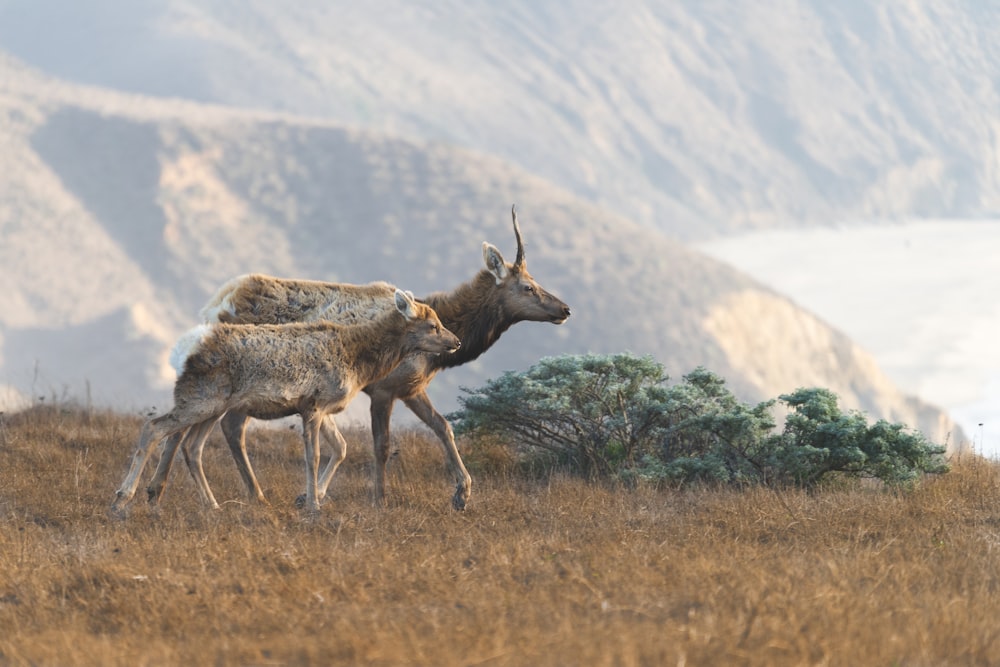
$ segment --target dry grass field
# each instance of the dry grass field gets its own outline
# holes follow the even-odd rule
[[[620,489],[560,476],[545,480],[527,479],[469,455],[475,482],[473,503],[465,513],[453,512],[440,452],[424,430],[398,433],[402,454],[391,471],[388,508],[371,506],[367,434],[348,433],[352,452],[319,517],[308,519],[293,507],[302,476],[300,439],[289,429],[254,432],[252,454],[272,507],[247,505],[234,467],[217,436],[206,450],[206,466],[222,510],[202,510],[188,474],[179,465],[157,514],[138,496],[127,519],[112,519],[107,511],[137,437],[141,418],[55,406],[2,416],[0,424],[0,665],[335,665],[1000,665],[1000,471],[995,463],[971,457],[953,462],[953,472],[901,492],[849,485],[815,492]]]

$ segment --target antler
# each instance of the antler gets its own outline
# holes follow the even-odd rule
[[[516,210],[516,204],[512,208],[512,215],[514,232],[517,243],[517,254],[514,263],[514,267],[523,267],[524,261],[524,247],[517,219]]]

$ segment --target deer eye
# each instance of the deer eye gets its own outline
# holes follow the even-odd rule
[[[530,293],[534,292],[534,287],[531,285],[524,285],[523,289],[526,293]]]

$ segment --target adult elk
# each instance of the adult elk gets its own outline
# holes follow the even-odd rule
[[[507,263],[496,247],[484,241],[482,248],[485,265],[472,279],[450,291],[432,293],[420,301],[434,308],[444,325],[462,340],[461,350],[451,355],[411,355],[387,376],[363,388],[369,396],[375,463],[375,502],[384,504],[386,463],[388,458],[390,421],[394,401],[398,399],[435,432],[443,447],[447,464],[456,485],[452,506],[463,510],[471,497],[471,480],[458,451],[450,424],[433,406],[425,390],[437,372],[472,361],[489,349],[510,326],[524,320],[562,324],[570,315],[570,307],[540,286],[528,272],[516,210],[512,207],[512,219],[517,251],[514,263]],[[230,281],[211,299],[201,313],[206,322],[275,323],[329,318],[335,321],[355,321],[365,319],[378,310],[378,301],[391,298],[389,286],[380,293],[370,286],[283,279],[249,274]],[[265,414],[231,410],[220,423],[250,496],[266,503],[246,453],[245,432],[249,417],[271,418]],[[321,500],[343,457],[346,445],[332,418],[324,421],[323,435],[335,450],[319,481]]]

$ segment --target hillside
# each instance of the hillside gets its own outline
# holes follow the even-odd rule
[[[214,290],[232,276],[251,271],[354,282],[385,279],[420,294],[457,287],[482,267],[481,242],[487,239],[513,257],[509,204],[519,205],[529,267],[539,282],[571,304],[575,315],[561,328],[529,323],[516,326],[487,354],[469,366],[442,374],[431,389],[440,409],[454,408],[459,385],[476,385],[508,368],[524,368],[546,354],[629,351],[655,355],[675,378],[700,364],[721,373],[748,400],[770,397],[806,384],[821,384],[843,395],[846,405],[918,426],[940,440],[951,428],[942,412],[898,392],[862,350],[822,322],[731,269],[653,231],[594,206],[502,160],[439,143],[421,143],[314,121],[114,93],[47,80],[9,59],[0,62],[1,168],[11,176],[0,185],[3,291],[1,306],[3,378],[26,394],[89,396],[96,402],[134,408],[167,403],[174,373],[166,364],[166,352]]]
[[[997,168],[1000,10],[988,4],[956,0],[866,3],[700,2],[649,3],[642,1],[537,3],[525,0],[484,3],[384,1],[362,3],[305,0],[292,5],[265,0],[167,0],[143,3],[112,3],[95,0],[0,1],[0,47],[35,67],[66,80],[142,94],[313,116],[343,125],[416,140],[450,144],[496,156],[601,207],[678,238],[691,239],[753,228],[909,217],[979,217],[1000,211],[1000,172]]]

